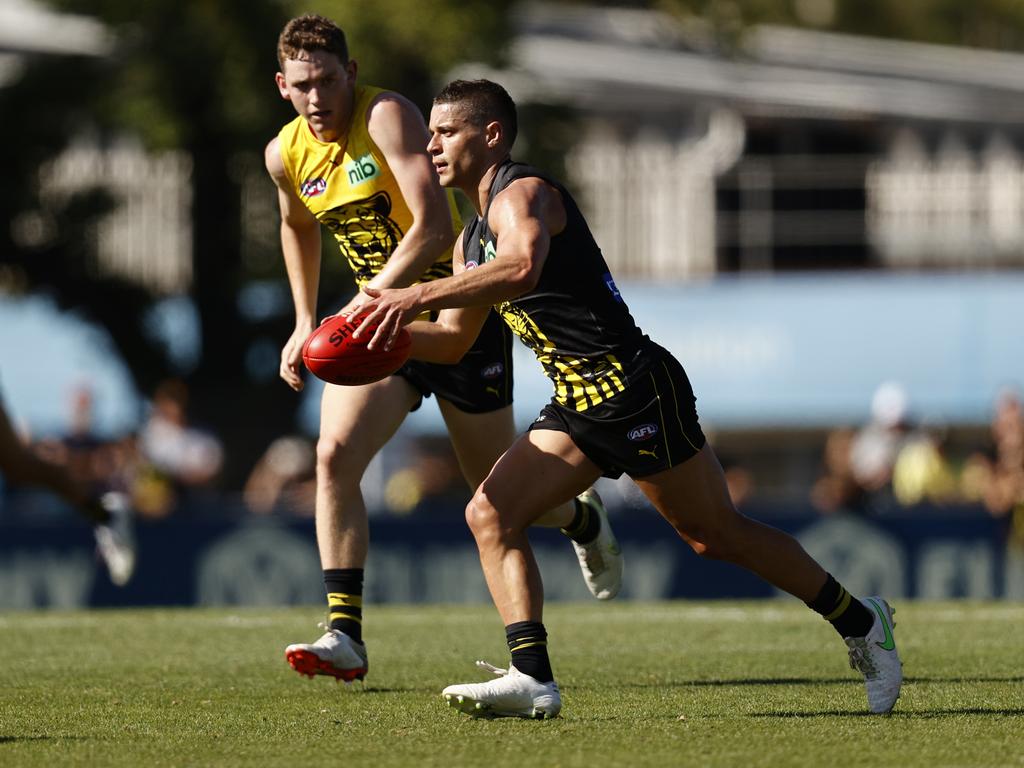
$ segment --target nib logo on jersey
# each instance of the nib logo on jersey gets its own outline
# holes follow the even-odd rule
[[[378,165],[374,161],[373,157],[371,153],[367,153],[362,156],[351,161],[343,166],[343,170],[347,175],[350,186],[357,186],[379,175],[380,170]]]

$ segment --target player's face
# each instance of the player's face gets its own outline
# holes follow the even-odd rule
[[[325,141],[333,141],[346,131],[351,116],[356,70],[356,65],[354,61],[343,64],[336,55],[323,51],[300,51],[299,58],[285,60],[283,72],[277,73],[276,80],[282,98],[290,101],[298,113],[307,120],[317,137]]]
[[[429,123],[431,137],[427,147],[442,186],[472,188],[486,169],[486,159],[488,144],[486,128],[471,122],[456,104],[435,104],[431,111]]]

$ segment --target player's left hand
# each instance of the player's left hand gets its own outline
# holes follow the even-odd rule
[[[361,306],[359,315],[360,325],[353,334],[354,339],[370,331],[372,326],[377,325],[374,335],[367,344],[367,348],[371,350],[380,347],[389,350],[396,339],[401,328],[416,319],[420,312],[420,308],[416,300],[416,292],[414,288],[391,289],[375,289],[367,286],[362,291],[371,298]]]
[[[342,316],[350,319],[360,316],[366,303],[372,298],[361,290],[354,295],[342,309],[334,314]]]

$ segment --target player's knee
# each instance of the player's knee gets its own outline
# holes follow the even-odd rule
[[[465,515],[467,524],[478,543],[489,540],[500,538],[501,532],[500,517],[498,511],[489,498],[479,487],[466,507]]]
[[[362,463],[355,460],[352,452],[348,450],[343,442],[327,436],[321,436],[316,445],[317,474],[318,478],[330,478],[337,480],[350,476],[357,480],[361,477],[363,469]]]
[[[704,526],[684,537],[694,552],[703,558],[731,562],[737,562],[742,559],[744,540],[743,530],[745,518],[732,508],[721,511],[713,524]]]

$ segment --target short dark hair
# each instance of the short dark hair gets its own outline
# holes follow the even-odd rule
[[[283,72],[285,60],[296,59],[300,52],[323,51],[334,54],[339,58],[342,64],[347,64],[349,57],[346,39],[343,31],[332,21],[322,16],[314,14],[308,14],[291,19],[285,26],[278,39],[277,54],[280,67]]]
[[[433,100],[434,104],[454,104],[466,109],[470,120],[479,125],[485,125],[489,122],[496,121],[502,125],[509,149],[514,144],[517,134],[517,110],[514,102],[508,93],[501,85],[485,79],[476,80],[455,80],[447,84]]]

